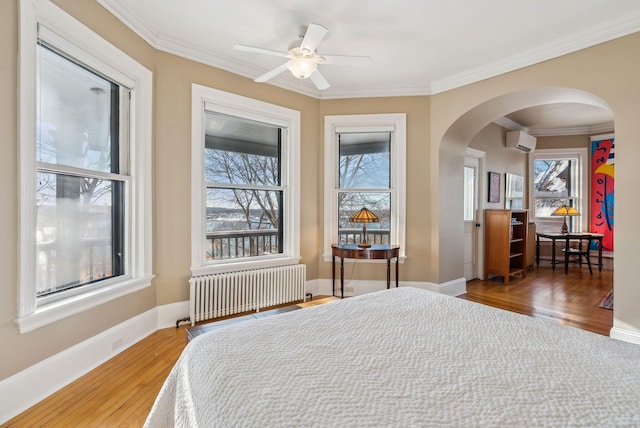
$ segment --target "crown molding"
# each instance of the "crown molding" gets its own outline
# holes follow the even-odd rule
[[[503,116],[495,120],[494,122],[498,125],[511,131],[519,131],[528,132],[528,128],[527,128],[516,122],[508,118]]]
[[[490,78],[571,53],[640,31],[640,11],[623,17],[619,19],[609,20],[589,29],[574,33],[567,37],[558,40],[542,49],[533,49],[497,62],[479,67],[432,82],[432,95]]]
[[[585,135],[594,135],[604,133],[610,133],[614,131],[614,123],[609,123],[605,124],[602,124],[590,126],[558,128],[537,128],[539,129],[531,128],[528,133],[536,137],[551,136]]]
[[[321,92],[306,82],[295,82],[285,77],[277,77],[269,81],[268,84],[315,98],[322,99],[433,95],[490,78],[580,50],[640,31],[640,11],[617,19],[610,20],[558,40],[542,49],[533,49],[504,59],[500,61],[467,70],[429,83],[399,87],[361,88],[350,89],[330,88]],[[189,43],[153,31],[151,26],[137,18],[118,1],[110,0],[95,0],[103,7],[153,47],[159,50],[179,56],[252,79],[266,71],[206,51],[193,48]]]
[[[609,133],[614,131],[614,122],[590,126],[574,127],[542,128],[532,128],[530,129],[506,117],[500,117],[494,121],[494,123],[511,131],[523,131],[535,137],[560,136],[577,135],[594,135],[602,133]]]

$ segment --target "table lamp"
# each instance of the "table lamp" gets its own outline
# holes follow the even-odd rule
[[[349,218],[349,222],[359,223],[363,223],[363,240],[357,245],[360,247],[366,248],[372,245],[366,241],[366,224],[370,222],[380,222],[379,218],[365,207],[364,207]]]
[[[564,219],[561,231],[562,234],[568,234],[568,228],[566,220],[567,216],[579,216],[580,214],[576,209],[570,206],[564,205],[555,210],[551,215],[554,216],[563,216]]]

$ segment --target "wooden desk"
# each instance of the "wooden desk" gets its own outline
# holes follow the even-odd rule
[[[399,246],[393,246],[378,244],[374,244],[370,247],[366,248],[359,247],[355,244],[348,244],[338,245],[332,244],[332,295],[335,295],[335,261],[336,257],[340,257],[340,280],[341,298],[344,298],[344,258],[357,259],[386,259],[387,263],[387,289],[390,289],[390,269],[391,259],[396,258],[395,276],[396,286],[398,288],[398,272]]]
[[[555,243],[557,239],[565,242],[565,248],[569,248],[570,241],[578,241],[579,249],[582,250],[583,241],[587,240],[587,248],[590,248],[593,241],[598,241],[598,268],[600,272],[603,266],[602,257],[602,240],[604,236],[603,234],[591,233],[570,233],[566,234],[558,233],[537,233],[536,234],[536,266],[538,266],[540,260],[550,260],[551,262],[552,270],[555,270],[555,266],[561,262],[556,261],[556,247]],[[551,259],[544,259],[540,258],[540,238],[544,238],[550,240],[552,243],[552,255]],[[564,261],[565,273],[569,272],[568,271],[569,258],[571,254],[570,251],[564,251]]]

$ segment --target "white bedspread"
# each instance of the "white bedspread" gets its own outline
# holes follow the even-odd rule
[[[640,426],[640,346],[521,315],[422,290],[401,287],[226,327],[197,337],[187,347],[163,386],[146,423],[148,427],[310,426],[483,427],[577,427]]]

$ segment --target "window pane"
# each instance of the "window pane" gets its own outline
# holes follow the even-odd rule
[[[69,60],[44,46],[38,45],[39,76],[38,107],[36,152],[38,161],[104,172],[119,173],[118,154],[119,86]]]
[[[475,207],[475,168],[466,166],[464,168],[464,221],[473,221],[475,216],[474,217]]]
[[[571,165],[573,161],[564,159],[556,160],[546,160],[536,159],[534,162],[534,198],[547,197],[565,197],[572,196],[572,176]]]
[[[283,191],[268,191],[237,189],[208,188],[206,192],[206,248],[207,260],[247,257],[282,253],[282,217],[281,212]]]
[[[367,223],[367,242],[378,244],[390,244],[391,212],[391,192],[340,192],[338,195],[338,216],[339,220],[338,241],[340,244],[349,243],[358,243],[362,241],[363,224],[359,223],[352,223],[348,221],[350,217],[365,206],[379,218],[380,222],[372,223]]]
[[[390,156],[391,132],[381,133],[348,133],[339,134],[339,189],[387,189],[391,187]]]
[[[114,181],[47,173],[38,173],[37,197],[37,295],[42,296],[86,284],[98,280],[122,274],[123,246],[122,210],[123,204],[123,183]]]
[[[281,128],[254,121],[216,113],[206,112],[205,149],[205,180],[212,183],[229,184],[280,185],[280,174]]]
[[[574,199],[551,199],[539,198],[535,200],[535,213],[536,231],[539,232],[560,233],[565,218],[561,216],[552,216],[551,214],[558,208],[565,205],[574,206],[575,204]],[[567,223],[570,231],[575,231],[574,225],[575,217],[567,217]]]

